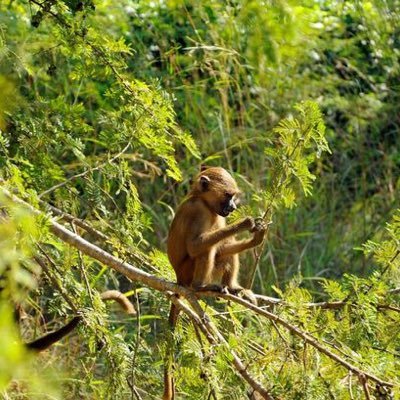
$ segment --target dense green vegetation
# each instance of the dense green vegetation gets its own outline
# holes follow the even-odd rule
[[[249,373],[276,399],[400,399],[400,213],[399,209],[400,165],[400,1],[279,1],[166,0],[146,1],[10,0],[0,3],[0,393],[4,399],[88,399],[161,398],[164,355],[173,343],[176,363],[177,399],[246,399],[253,390],[235,370],[232,350],[240,357]],[[206,299],[200,302],[225,340],[208,343],[200,325],[184,314],[174,335],[167,334],[168,296],[137,279],[131,280],[61,239],[53,231],[50,205],[87,223],[106,237],[53,214],[60,224],[115,256],[152,275],[172,281],[175,277],[165,254],[165,242],[173,213],[202,164],[223,166],[234,175],[242,189],[242,206],[231,220],[247,215],[262,216],[271,224],[263,248],[242,256],[243,278],[249,285],[255,268],[253,291],[284,300],[274,305],[266,298],[268,316],[231,301]],[[84,317],[76,333],[39,355],[28,353],[22,343],[59,327],[77,313]],[[129,318],[112,305],[105,306],[98,293],[115,287],[130,296],[138,315]],[[16,198],[43,212],[36,214]]]

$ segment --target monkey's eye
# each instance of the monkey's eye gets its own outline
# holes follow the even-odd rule
[[[234,194],[227,192],[225,192],[225,197],[228,199],[232,199],[234,196]]]

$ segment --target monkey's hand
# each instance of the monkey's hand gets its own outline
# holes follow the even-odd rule
[[[253,240],[254,245],[259,245],[263,240],[266,230],[267,232],[268,224],[266,224],[262,218],[256,218],[254,221],[254,226],[252,230],[249,231],[253,233],[254,233]]]
[[[263,231],[264,232],[266,231],[269,224],[266,223],[263,219],[264,218],[258,217],[260,218],[256,218],[253,220],[254,224],[250,232],[254,233]]]
[[[243,231],[247,230],[251,232],[253,232],[253,230],[255,227],[255,220],[251,217],[247,217],[238,222],[238,230]]]

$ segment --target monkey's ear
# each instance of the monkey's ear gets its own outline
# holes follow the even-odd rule
[[[205,170],[209,168],[209,166],[202,164],[201,164],[200,168],[200,172],[204,172]]]
[[[199,179],[200,186],[202,190],[203,191],[207,191],[209,186],[210,178],[204,175],[201,175]]]

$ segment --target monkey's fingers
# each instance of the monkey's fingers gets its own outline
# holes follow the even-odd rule
[[[239,230],[249,230],[250,232],[254,229],[255,225],[255,222],[253,218],[251,217],[247,217],[245,218],[239,222]]]
[[[228,293],[233,295],[237,295],[244,290],[246,290],[243,287],[239,286],[237,287],[227,287]]]
[[[257,305],[257,300],[253,292],[249,289],[244,289],[240,291],[238,295],[248,301],[255,305]]]
[[[264,218],[258,218],[254,219],[254,227],[251,231],[252,233],[257,232],[266,231],[268,227],[269,223],[268,224],[262,219]]]
[[[214,284],[207,284],[209,285],[205,285],[193,286],[192,289],[196,291],[213,291],[223,293],[224,288],[220,285]]]

